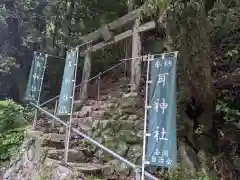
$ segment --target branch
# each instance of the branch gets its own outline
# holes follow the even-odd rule
[[[218,88],[222,88],[227,86],[231,86],[232,85],[234,87],[240,87],[240,68],[238,68],[230,74],[223,75],[223,76],[215,80],[214,83],[217,87]]]

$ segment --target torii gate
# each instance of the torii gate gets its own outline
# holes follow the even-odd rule
[[[141,25],[140,21],[139,14],[141,10],[141,6],[140,8],[133,11],[110,23],[105,25],[93,32],[79,38],[83,42],[90,42],[91,46],[89,46],[85,49],[81,51],[80,56],[84,56],[85,58],[82,78],[82,82],[86,82],[90,78],[91,66],[91,61],[90,52],[94,52],[98,50],[102,49],[107,46],[118,42],[132,36],[132,50],[131,73],[131,92],[137,92],[140,85],[141,71],[141,62],[139,58],[135,58],[141,56],[141,42],[140,33],[142,33],[156,28],[157,24],[161,23],[163,14],[158,21],[150,21]],[[133,28],[119,34],[116,34],[113,32],[120,28],[125,26],[133,21]],[[87,82],[81,90],[79,99],[87,99]]]

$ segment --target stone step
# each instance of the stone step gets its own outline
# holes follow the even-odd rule
[[[45,119],[41,119],[37,121],[37,126],[46,127],[47,126],[48,127],[52,127],[53,122],[55,123],[53,124],[57,127],[60,127],[61,125],[61,123],[57,121],[52,121],[54,120],[43,118]]]
[[[92,127],[96,129],[99,128],[103,129],[107,128],[111,128],[112,126],[116,127],[114,126],[120,126],[118,127],[122,130],[131,130],[137,128],[136,126],[138,126],[138,122],[137,121],[127,120],[96,120],[92,123]]]
[[[44,133],[40,131],[36,130],[29,130],[28,132],[27,130],[27,135],[31,137],[37,138],[41,137]]]
[[[55,148],[60,149],[64,148],[65,144],[64,141],[65,143],[65,134],[49,133],[44,133],[40,131],[36,130],[29,130],[27,135],[31,137],[37,138],[38,140],[40,137],[43,141],[43,146],[46,146],[50,148],[52,147]]]
[[[48,141],[57,142],[64,142],[65,140],[65,134],[50,133],[46,133],[44,134],[43,135],[44,139]]]
[[[93,163],[83,162],[81,163],[67,162],[66,165],[71,167],[75,170],[79,172],[86,173],[94,173],[106,171],[109,171],[110,167],[111,169],[110,165],[105,165]],[[51,167],[55,164],[63,164],[63,162],[61,161],[50,158],[47,157],[44,162],[44,165],[48,167]]]
[[[74,104],[78,105],[81,104],[79,105],[83,104],[84,106],[88,105],[86,106],[104,106],[105,105],[104,101],[92,100],[91,99],[83,102],[81,101],[83,100],[76,100],[75,99]]]
[[[90,125],[95,121],[96,121],[93,117],[89,117],[79,118],[76,117],[72,118],[72,125],[77,125],[78,127],[78,123],[80,125],[85,124]]]
[[[93,110],[89,108],[90,109],[86,109],[89,107],[85,106],[83,107],[85,108],[80,111],[75,111],[72,116],[75,118],[79,118],[92,117],[98,119],[102,118],[104,116],[105,112],[106,111],[101,109],[99,110]]]
[[[65,132],[65,128],[63,127],[50,127],[52,126],[48,127],[50,126],[46,126],[42,127],[40,126],[35,129],[44,133],[49,133],[64,134]]]
[[[84,149],[69,149],[68,152],[68,162],[82,162],[86,160],[86,158],[83,152]],[[64,153],[65,149],[50,149],[52,150],[48,150],[48,152],[47,157],[53,159],[58,160],[60,161],[64,159]]]
[[[83,132],[87,134],[88,135],[92,135],[92,127],[90,125],[79,122],[78,125],[78,129]]]

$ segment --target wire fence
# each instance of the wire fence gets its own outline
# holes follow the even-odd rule
[[[77,101],[81,101],[82,97],[81,96],[81,90],[82,92],[84,86],[87,86],[87,97],[84,98],[101,101],[109,97],[109,93],[113,92],[124,93],[122,92],[127,92],[129,89],[129,80],[127,76],[127,69],[126,67],[127,61],[122,61],[117,64],[109,68],[103,72],[100,72],[86,81],[76,85],[75,91],[75,95],[74,100]],[[56,115],[58,103],[58,98],[59,100],[60,95],[57,96],[52,98],[40,104],[40,106],[49,112],[54,114],[55,115]],[[39,115],[42,114],[41,112]],[[40,117],[42,116],[37,116]]]

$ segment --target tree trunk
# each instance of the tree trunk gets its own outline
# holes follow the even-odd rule
[[[22,97],[24,92],[27,79],[26,78],[24,72],[25,74],[23,67],[25,62],[21,60],[24,59],[20,56],[16,55],[21,45],[21,41],[20,34],[21,36],[20,16],[19,16],[17,8],[15,6],[15,1],[4,1],[4,4],[6,9],[8,13],[6,19],[7,19],[8,29],[8,33],[9,41],[11,45],[11,51],[8,52],[8,56],[14,56],[16,59],[16,63],[21,67],[17,69],[15,68],[12,69],[11,74],[9,78],[13,78],[14,83],[12,83],[8,86],[14,86],[10,88],[14,89],[17,88],[17,90],[13,92],[17,93],[19,94],[12,94],[12,92],[10,97],[14,98],[14,100],[21,100]],[[15,97],[19,96],[18,97],[18,98]]]
[[[212,82],[211,67],[210,49],[209,46],[210,42],[209,37],[207,20],[204,3],[199,2],[199,7],[198,12],[193,12],[193,9],[189,10],[192,6],[185,4],[184,8],[179,12],[173,12],[181,16],[181,21],[175,20],[179,23],[178,25],[179,29],[175,29],[176,25],[172,30],[170,26],[170,32],[174,40],[174,44],[179,45],[179,57],[178,61],[179,77],[179,108],[181,124],[183,128],[179,133],[179,137],[183,147],[179,155],[183,157],[187,155],[189,157],[187,162],[187,158],[181,159],[188,164],[188,168],[203,168],[211,166],[211,159],[207,155],[213,153],[216,146],[215,138],[217,134],[214,127],[214,122],[212,118],[212,114],[215,109],[215,95]]]
[[[81,83],[85,83],[82,86],[80,90],[80,93],[79,100],[84,101],[88,98],[88,83],[86,83],[85,82],[90,78],[91,70],[91,61],[90,52],[87,52],[85,56],[84,66],[83,70],[82,79]]]
[[[141,58],[135,58],[141,56],[141,40],[140,35],[137,31],[138,28],[140,24],[140,20],[138,17],[135,21],[133,28],[132,45],[132,58],[133,58],[131,62],[131,92],[135,92],[138,93],[140,88],[141,70]]]
[[[66,45],[69,44],[70,37],[71,33],[71,27],[70,29],[71,25],[72,19],[74,8],[74,0],[70,0],[70,5],[67,4],[69,4],[69,0],[66,0],[65,5],[66,10],[65,14],[66,12],[64,19],[62,20],[63,34],[63,44],[61,49],[60,56],[65,56],[66,54]]]

